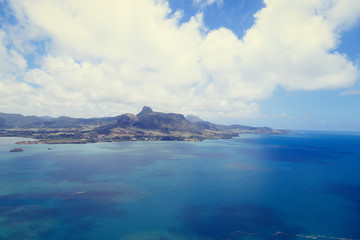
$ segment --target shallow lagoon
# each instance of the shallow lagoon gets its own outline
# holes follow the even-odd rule
[[[24,152],[9,153],[9,149],[16,147],[17,138],[0,138],[0,239],[117,239],[121,240],[146,239],[152,240],[181,239],[305,239],[312,236],[321,239],[345,238],[360,239],[360,135],[351,134],[312,133],[308,132],[280,136],[272,135],[246,135],[236,139],[198,142],[132,142],[61,145],[23,145]]]

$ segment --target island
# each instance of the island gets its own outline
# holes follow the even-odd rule
[[[21,152],[25,150],[21,148],[13,148],[15,149],[11,149],[8,151],[13,152]]]
[[[290,131],[284,130],[275,130],[268,127],[253,127],[241,125],[221,125],[202,120],[198,117],[192,116],[185,116],[181,114],[171,113],[154,112],[150,107],[144,106],[138,114],[126,113],[115,117],[93,118],[78,118],[62,117],[54,118],[48,117],[26,116],[19,114],[12,114],[0,113],[0,137],[22,137],[31,138],[35,140],[18,142],[18,144],[39,144],[43,143],[52,144],[67,144],[65,143],[77,144],[120,141],[201,141],[207,139],[227,139],[239,136],[239,134],[285,134]]]

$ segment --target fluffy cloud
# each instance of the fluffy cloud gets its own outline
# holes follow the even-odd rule
[[[289,89],[300,89],[309,90],[325,88],[338,88],[351,86],[356,80],[358,76],[358,69],[345,56],[334,51],[339,42],[339,35],[342,23],[351,21],[346,15],[335,14],[339,7],[342,1],[332,1],[332,5],[327,4],[330,1],[299,1],[269,0],[265,2],[267,6],[256,14],[256,23],[246,34],[243,40],[245,47],[242,56],[247,56],[243,63],[244,69],[254,75],[263,82],[269,83],[274,86],[279,85]],[[351,20],[360,15],[360,6],[356,1],[352,1],[354,5],[348,4],[347,8],[353,8],[357,9],[357,14],[354,14]],[[260,67],[258,72],[252,73],[256,68],[252,65],[255,63]],[[332,18],[331,15],[336,15],[336,18]]]
[[[22,79],[21,78],[24,73],[27,66],[26,61],[21,54],[14,49],[6,45],[5,34],[4,32],[0,30],[0,97],[0,108],[4,110],[11,110],[11,104],[17,101],[17,97],[18,93],[27,95],[32,93],[32,88],[25,83],[16,78]]]
[[[360,15],[359,0],[326,1],[322,0],[265,0],[266,7],[257,12],[255,24],[248,30],[243,38],[239,39],[231,30],[224,28],[207,31],[202,12],[194,16],[188,22],[180,23],[182,12],[173,12],[165,0],[102,1],[88,0],[24,0],[11,3],[19,24],[7,27],[5,31],[0,32],[0,39],[15,40],[14,35],[19,34],[19,42],[10,47],[1,41],[0,92],[10,98],[2,98],[0,103],[1,111],[5,111],[11,107],[16,112],[39,114],[80,116],[113,115],[129,111],[136,112],[143,105],[153,106],[157,110],[199,114],[203,117],[219,114],[226,116],[252,116],[258,114],[260,107],[256,102],[270,96],[278,86],[291,90],[306,90],[348,88],[356,84],[359,74],[358,66],[336,51],[342,31],[348,29],[357,22]],[[28,68],[23,56],[41,46],[43,52],[37,67]],[[198,4],[210,4],[223,1],[194,1]],[[41,44],[45,39],[47,44],[45,49]],[[19,46],[28,46],[24,51]]]
[[[193,4],[194,4],[201,7],[205,7],[209,5],[211,5],[215,3],[219,6],[221,6],[223,4],[223,0],[193,0]]]

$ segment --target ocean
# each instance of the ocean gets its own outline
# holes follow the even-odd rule
[[[360,239],[360,133],[295,132],[287,135],[242,135],[238,138],[223,140],[208,140],[200,142],[122,142],[89,144],[21,145],[23,152],[9,152],[21,138],[0,138],[0,239],[93,240],[103,239],[110,240],[226,240],[249,239]]]

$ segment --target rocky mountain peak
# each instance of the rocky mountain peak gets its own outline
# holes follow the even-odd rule
[[[153,111],[150,107],[146,106],[144,106],[141,112],[137,114],[137,116],[145,114],[152,113]]]

